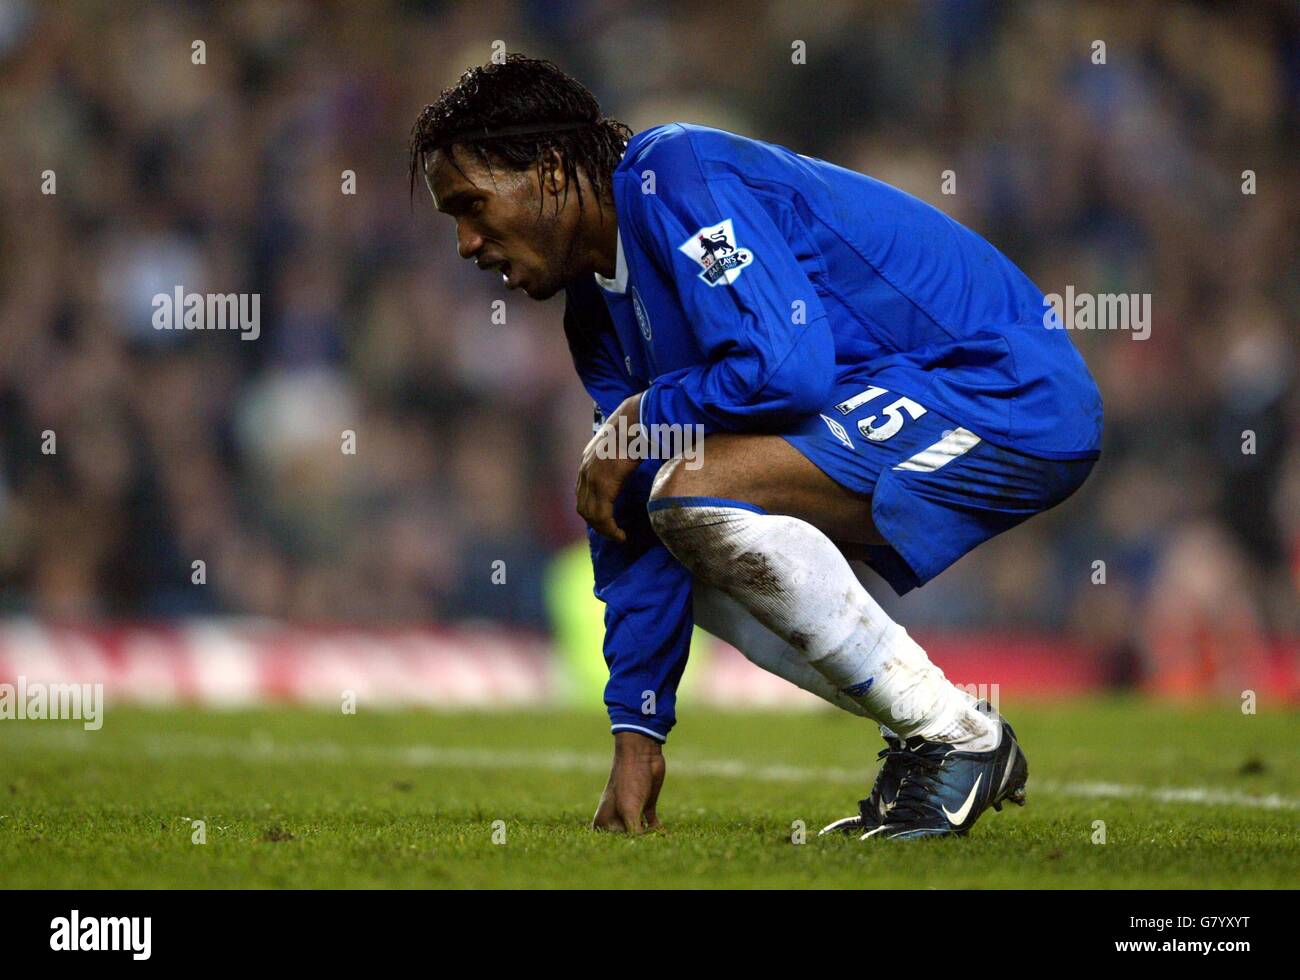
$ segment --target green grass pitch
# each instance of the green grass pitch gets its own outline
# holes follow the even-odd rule
[[[1233,707],[1172,708],[1124,698],[1053,704],[1002,704],[1030,759],[1027,808],[986,813],[968,839],[894,842],[817,838],[817,828],[852,811],[874,769],[879,740],[866,723],[837,713],[725,713],[690,707],[667,746],[668,775],[659,809],[666,831],[637,838],[594,834],[586,829],[608,770],[610,739],[600,715],[554,711],[441,714],[360,710],[355,716],[289,708],[235,713],[111,708],[97,733],[70,721],[0,721],[0,887],[837,887],[1300,887],[1300,750],[1294,712],[1244,715]],[[205,822],[206,843],[193,843],[196,819]],[[800,820],[808,838],[795,844]]]

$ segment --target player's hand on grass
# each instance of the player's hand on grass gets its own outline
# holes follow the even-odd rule
[[[640,393],[626,399],[590,440],[584,451],[576,486],[577,512],[601,534],[621,543],[626,542],[626,534],[614,521],[614,503],[625,482],[640,463],[639,458],[629,458],[621,451],[611,455],[600,450],[613,446],[624,449],[617,439],[620,417],[625,418],[624,429],[632,439],[633,426],[639,424]]]
[[[610,775],[592,824],[592,829],[619,832],[640,833],[644,830],[656,830],[661,826],[656,813],[657,800],[666,772],[666,764],[660,743],[650,737],[634,732],[616,732],[615,737],[614,757]]]

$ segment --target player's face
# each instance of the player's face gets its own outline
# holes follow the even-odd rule
[[[441,150],[431,155],[425,175],[437,209],[456,220],[458,253],[464,258],[474,259],[479,268],[499,273],[507,289],[521,289],[533,299],[548,299],[574,277],[571,263],[575,221],[567,204],[556,208],[557,195],[542,191],[535,170],[514,171],[497,165],[490,170],[470,153],[457,153],[458,170]]]

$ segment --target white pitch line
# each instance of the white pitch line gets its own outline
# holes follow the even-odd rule
[[[277,743],[265,735],[250,740],[200,736],[179,736],[166,738],[151,737],[143,741],[143,750],[152,757],[169,758],[193,756],[230,757],[275,763],[307,761],[367,762],[383,765],[401,765],[425,768],[545,770],[551,772],[603,773],[609,768],[609,756],[565,751],[513,750],[416,745],[397,747],[358,747],[329,743]],[[1157,803],[1226,806],[1268,810],[1300,810],[1300,799],[1273,794],[1262,796],[1209,787],[1155,787],[1127,784],[1030,780],[1029,793],[1089,799],[1142,799]],[[673,757],[670,770],[676,776],[741,779],[783,783],[832,783],[854,785],[865,788],[868,770],[786,765],[754,765],[740,760],[694,759]],[[87,739],[75,736],[67,741],[76,748],[85,750]]]

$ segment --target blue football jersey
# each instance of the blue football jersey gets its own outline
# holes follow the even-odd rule
[[[821,409],[836,384],[863,379],[928,405],[996,446],[1048,459],[1095,458],[1099,450],[1102,399],[1067,331],[1044,326],[1044,295],[1007,257],[978,235],[916,198],[864,175],[766,143],[693,125],[671,124],[643,131],[631,140],[613,181],[619,231],[619,265],[615,280],[599,280],[618,338],[610,357],[634,390],[646,390],[640,413],[644,423],[699,424],[707,431],[776,431]]]
[[[644,392],[640,412],[643,423],[698,424],[707,432],[794,432],[848,384],[872,385],[913,399],[997,447],[1046,460],[1088,460],[1099,455],[1101,395],[1066,331],[1044,326],[1044,294],[990,243],[923,202],[872,178],[766,143],[692,125],[672,124],[641,132],[631,140],[613,181],[619,232],[616,277],[582,281],[567,289],[565,329],[576,369],[600,414],[607,416],[629,395]],[[655,537],[644,509],[658,461],[647,460],[634,472],[615,506],[616,520],[629,536],[623,545],[590,532],[596,594],[606,603],[604,655],[611,671],[605,697],[614,731],[636,731],[664,740],[675,723],[675,692],[690,648],[692,578]]]

